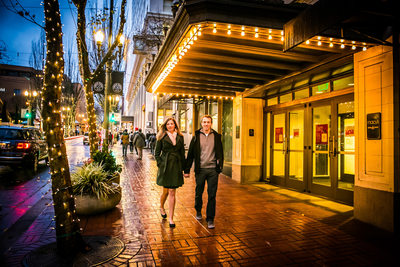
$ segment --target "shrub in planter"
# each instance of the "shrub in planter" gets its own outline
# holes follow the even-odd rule
[[[121,165],[116,163],[116,160],[114,156],[110,153],[108,152],[98,151],[93,155],[92,159],[94,163],[95,162],[102,164],[104,170],[110,174],[111,175],[112,175],[117,172],[119,173],[122,171],[122,167]]]
[[[110,179],[109,173],[105,171],[100,163],[92,162],[77,168],[71,175],[73,193],[76,199],[75,203],[76,205],[76,210],[78,214],[86,214],[86,215],[98,213],[108,210],[116,206],[121,201],[121,190],[118,184],[112,183]]]
[[[97,198],[108,198],[108,195],[115,193],[117,190],[110,181],[109,177],[109,173],[105,171],[100,163],[92,162],[81,167],[77,167],[75,173],[74,171],[71,175],[73,193],[76,195],[88,195],[97,196]]]

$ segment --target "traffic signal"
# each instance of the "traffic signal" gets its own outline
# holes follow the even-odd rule
[[[31,113],[27,112],[26,111],[25,117],[29,119],[30,117],[31,119]]]
[[[115,116],[113,112],[112,114],[111,112],[109,121],[111,122],[115,122]]]

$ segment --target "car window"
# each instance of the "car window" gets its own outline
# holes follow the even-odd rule
[[[25,135],[23,131],[24,130],[16,129],[6,129],[2,128],[4,129],[0,129],[0,139],[5,140],[21,140],[25,139]]]
[[[41,134],[40,130],[35,130],[35,132],[37,139],[43,139],[42,132]]]

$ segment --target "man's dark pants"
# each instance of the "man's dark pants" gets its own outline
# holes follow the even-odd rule
[[[206,221],[214,220],[216,207],[216,195],[218,184],[218,177],[219,175],[215,168],[209,169],[200,169],[199,173],[195,175],[196,182],[195,197],[195,208],[197,212],[201,212],[202,207],[203,203],[202,198],[206,181],[207,181],[207,186],[208,200],[206,212]]]

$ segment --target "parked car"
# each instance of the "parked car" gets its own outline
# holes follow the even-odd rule
[[[83,141],[83,145],[89,145],[89,133],[87,132],[84,133]]]
[[[0,165],[7,165],[12,167],[19,166],[26,168],[28,168],[34,172],[38,172],[37,171],[39,161],[44,160],[48,163],[48,153],[47,144],[41,131],[37,128],[17,125],[0,125]]]

